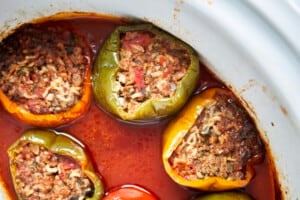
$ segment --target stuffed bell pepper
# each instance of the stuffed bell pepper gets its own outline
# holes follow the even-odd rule
[[[10,169],[16,193],[19,199],[43,199],[47,200],[66,199],[76,199],[99,200],[104,195],[103,186],[101,181],[91,165],[91,162],[85,153],[84,148],[80,143],[70,136],[62,133],[58,133],[47,130],[39,130],[33,129],[27,131],[8,149],[8,153],[10,161]]]
[[[82,115],[87,109],[89,105],[91,97],[91,90],[90,75],[91,71],[90,60],[91,52],[85,40],[74,30],[68,29],[58,25],[40,24],[27,24],[22,26],[12,34],[1,42],[0,47],[0,100],[6,110],[20,120],[31,125],[41,127],[55,127],[73,120]]]
[[[196,52],[188,45],[167,33],[149,24],[141,24],[143,25],[122,26],[115,29],[106,41],[100,51],[95,64],[93,74],[93,87],[95,99],[102,108],[124,120],[133,121],[149,121],[166,117],[175,113],[183,106],[195,88],[199,74],[199,61]]]
[[[200,197],[193,199],[194,200],[252,200],[254,199],[247,194],[242,192],[236,191],[229,191],[227,192],[223,192],[207,194],[203,195]]]
[[[254,176],[253,164],[260,163],[264,156],[264,148],[254,123],[246,111],[232,93],[226,89],[211,88],[193,97],[189,103],[181,112],[167,127],[164,133],[163,140],[163,153],[162,157],[165,170],[172,179],[179,184],[189,187],[209,191],[217,191],[245,187]]]

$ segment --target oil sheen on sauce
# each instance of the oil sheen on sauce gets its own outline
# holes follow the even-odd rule
[[[84,143],[87,151],[94,162],[96,170],[101,174],[104,182],[106,191],[124,184],[135,184],[141,186],[150,191],[162,200],[188,200],[202,193],[200,191],[188,189],[178,185],[170,179],[164,170],[161,158],[161,151],[162,147],[161,140],[163,131],[167,121],[149,125],[134,125],[121,122],[108,115],[98,108],[93,101],[87,113],[74,122],[65,126],[57,128],[56,130],[66,132],[74,136]],[[112,32],[115,27],[127,23],[123,20],[119,19],[106,18],[97,16],[79,16],[59,19],[54,22],[62,26],[71,26],[81,32],[87,39],[93,52],[93,60],[98,50],[108,35]],[[6,152],[8,147],[27,129],[30,127],[16,120],[3,110],[2,106],[0,106],[0,125],[1,129],[0,150],[0,174],[3,178],[5,186],[12,199],[17,199],[14,191],[9,169],[9,160]],[[256,166],[256,176],[248,186],[242,189],[258,200],[272,199],[276,199],[275,194],[274,178],[272,174],[272,168],[267,155],[264,162]],[[211,74],[204,66],[200,64],[200,78],[197,92],[210,87],[217,86],[222,86],[222,83],[216,79]]]

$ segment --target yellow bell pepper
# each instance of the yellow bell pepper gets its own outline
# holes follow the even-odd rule
[[[189,179],[177,173],[170,162],[170,158],[174,152],[181,143],[188,132],[195,123],[202,111],[210,106],[218,103],[216,99],[220,97],[225,97],[225,102],[229,101],[226,98],[234,99],[234,103],[237,107],[238,112],[242,112],[246,118],[252,122],[244,109],[240,105],[232,94],[228,90],[216,88],[205,90],[204,92],[193,97],[189,103],[184,108],[178,116],[170,122],[164,132],[163,139],[163,149],[162,158],[165,169],[168,175],[177,183],[184,186],[207,191],[219,191],[236,188],[240,188],[246,186],[254,176],[255,172],[252,165],[261,161],[264,155],[264,149],[256,131],[252,130],[255,128],[254,124],[251,125],[252,129],[247,132],[242,134],[255,139],[250,141],[258,141],[257,145],[258,153],[253,153],[247,154],[247,160],[244,167],[243,165],[244,174],[244,178],[240,179],[233,179],[214,176],[210,176],[208,175],[202,178]],[[249,121],[245,122],[249,124]],[[243,128],[244,131],[247,128]]]

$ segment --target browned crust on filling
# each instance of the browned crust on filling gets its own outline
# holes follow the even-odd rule
[[[116,77],[115,87],[117,91],[119,102],[125,112],[132,112],[140,105],[147,100],[152,99],[168,98],[174,95],[178,83],[184,76],[191,62],[190,58],[187,51],[174,42],[148,32],[138,31],[126,32],[121,39],[120,60],[120,68]]]
[[[82,97],[83,89],[83,84],[87,67],[90,67],[89,54],[89,50],[83,38],[73,31],[57,26],[52,26],[32,25],[28,24],[23,26],[3,41],[0,46],[0,87],[4,94],[12,101],[23,107],[32,113],[37,114],[50,114],[63,112],[69,109]]]
[[[16,166],[15,178],[16,190],[17,194],[24,199],[43,199],[47,200],[68,199],[84,199],[93,194],[93,185],[86,175],[82,172],[81,168],[77,162],[73,159],[65,156],[61,156],[54,153],[39,145],[25,142],[21,142],[15,150],[15,156],[10,163]]]
[[[214,99],[217,101],[204,109],[198,116],[194,124],[189,130],[182,141],[170,157],[169,161],[173,169],[181,176],[189,180],[195,180],[210,177],[219,177],[230,180],[241,180],[245,179],[245,167],[248,161],[253,158],[264,154],[264,149],[255,126],[249,116],[233,96],[225,93],[217,93]]]

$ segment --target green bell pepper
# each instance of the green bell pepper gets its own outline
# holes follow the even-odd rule
[[[93,192],[90,197],[86,197],[85,199],[92,200],[96,200],[101,199],[104,194],[103,186],[102,182],[95,172],[91,162],[85,153],[83,145],[78,141],[74,138],[70,136],[63,133],[58,133],[53,131],[47,130],[42,130],[32,129],[26,131],[19,139],[10,146],[8,150],[8,154],[10,161],[10,169],[15,189],[18,191],[18,187],[23,184],[27,184],[24,182],[16,181],[16,174],[19,173],[17,169],[18,155],[20,156],[20,146],[25,143],[26,144],[34,144],[44,148],[53,153],[60,156],[64,156],[75,160],[77,164],[81,167],[82,172],[86,175],[93,185]],[[21,195],[17,192],[18,198],[23,199]],[[35,158],[33,161],[32,168],[37,159]]]
[[[241,192],[234,191],[230,191],[228,192],[223,192],[207,194],[202,196],[195,199],[193,200],[252,200],[252,198],[246,194]]]
[[[95,98],[96,101],[102,108],[124,120],[133,121],[150,121],[164,118],[173,114],[180,110],[193,92],[197,83],[199,75],[199,60],[196,52],[189,46],[180,40],[157,28],[150,24],[140,24],[142,25],[122,26],[115,29],[105,42],[96,59],[92,77],[92,85]],[[118,99],[118,95],[116,91],[116,87],[114,84],[116,80],[116,75],[120,69],[119,65],[120,61],[120,46],[121,44],[120,39],[121,35],[127,32],[131,32],[133,31],[148,32],[167,41],[173,42],[188,53],[190,60],[189,65],[182,79],[177,84],[176,90],[173,96],[162,98],[151,98],[146,100],[132,112],[128,112],[122,109],[122,107]]]

